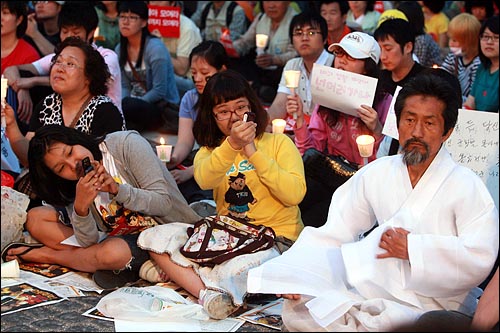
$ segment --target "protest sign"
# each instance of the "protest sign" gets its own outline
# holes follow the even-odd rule
[[[394,95],[393,95],[385,121],[382,132],[383,135],[389,136],[397,140],[399,139],[399,135],[397,127],[397,121],[394,108],[395,102],[399,93],[399,92],[402,88],[401,86],[397,86]]]
[[[313,99],[315,103],[357,117],[357,109],[363,104],[372,106],[378,79],[363,75],[333,68],[332,67],[314,64],[311,76],[311,91]]]
[[[148,27],[149,31],[156,35],[156,32],[160,34],[161,37],[179,38],[180,34],[180,8],[176,7],[162,6],[148,5],[149,10]]]
[[[497,208],[499,207],[499,114],[489,112],[460,109],[459,114],[458,121],[452,134],[445,144],[455,161],[471,169],[483,180],[494,200]]]

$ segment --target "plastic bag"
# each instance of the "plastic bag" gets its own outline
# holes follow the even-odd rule
[[[12,189],[12,188],[5,186],[1,186],[1,250],[3,250],[9,243],[23,240],[23,228],[26,221],[26,210],[30,202],[29,197],[24,194]]]
[[[156,286],[151,286],[147,287],[122,287],[101,298],[96,307],[102,313],[106,316],[124,320],[137,321],[151,320],[172,321],[186,322],[188,320],[208,320],[209,318],[201,305],[193,303],[183,297],[174,290],[166,287]]]

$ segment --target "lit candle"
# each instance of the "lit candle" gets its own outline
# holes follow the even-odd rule
[[[160,145],[158,145],[156,146],[157,154],[161,161],[164,162],[170,162],[170,160],[172,149],[172,145],[166,145],[163,137],[161,137],[160,140]]]
[[[286,87],[288,87],[291,91],[291,93],[294,97],[295,93],[295,90],[298,86],[301,72],[297,70],[285,70],[284,73],[285,77],[285,81]],[[293,112],[293,117],[296,121],[297,117],[296,111],[294,114]]]
[[[361,135],[356,138],[356,144],[357,142],[359,152],[361,157],[363,157],[363,163],[364,165],[368,164],[368,158],[373,155],[373,150],[375,139],[373,136],[369,135]]]
[[[284,130],[286,125],[286,121],[283,119],[274,119],[272,122],[272,132],[275,133],[284,133]]]
[[[264,51],[264,50],[267,44],[268,39],[268,35],[262,34],[256,34],[256,46],[257,48],[256,53],[259,55],[265,52]]]
[[[99,27],[97,27],[94,33],[94,41],[104,41],[105,39],[105,37],[100,35]]]
[[[8,85],[8,81],[2,74],[1,79],[1,103],[3,109],[6,100]],[[5,118],[3,115],[1,118],[1,127],[4,128],[6,127]]]

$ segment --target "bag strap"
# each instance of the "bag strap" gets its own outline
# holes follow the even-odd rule
[[[200,31],[204,30],[206,26],[206,21],[209,11],[212,6],[212,2],[208,2],[205,6],[202,12],[200,22]],[[231,1],[227,9],[226,14],[226,26],[228,29],[232,21],[234,9],[238,5],[235,1]]]
[[[231,1],[227,9],[226,14],[226,26],[228,29],[232,21],[233,15],[234,10],[237,5],[238,4],[234,1]]]
[[[81,116],[83,112],[86,108],[88,104],[92,98],[92,95],[90,95],[87,99],[81,106],[78,112],[75,116],[72,121],[68,127],[71,128],[75,128],[77,122]]]
[[[200,20],[200,31],[202,31],[205,29],[206,25],[206,20],[210,9],[212,5],[212,3],[210,0],[205,6],[202,12]]]
[[[131,62],[130,59],[127,58],[127,61],[131,69],[133,75],[135,79],[141,86],[144,90],[145,91],[147,91],[147,87],[144,84],[137,72],[135,68]]]

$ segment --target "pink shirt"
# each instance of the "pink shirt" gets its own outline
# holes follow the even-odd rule
[[[308,148],[314,148],[320,151],[325,152],[330,155],[338,155],[342,156],[351,162],[362,165],[364,159],[360,156],[356,141],[357,136],[364,134],[374,135],[359,118],[336,111],[340,115],[334,129],[330,127],[318,112],[319,105],[316,106],[311,116],[309,126],[304,126],[294,130],[295,136],[295,143],[302,155]],[[383,138],[383,135],[375,140],[373,155],[367,160],[372,161],[376,159],[376,153]]]

